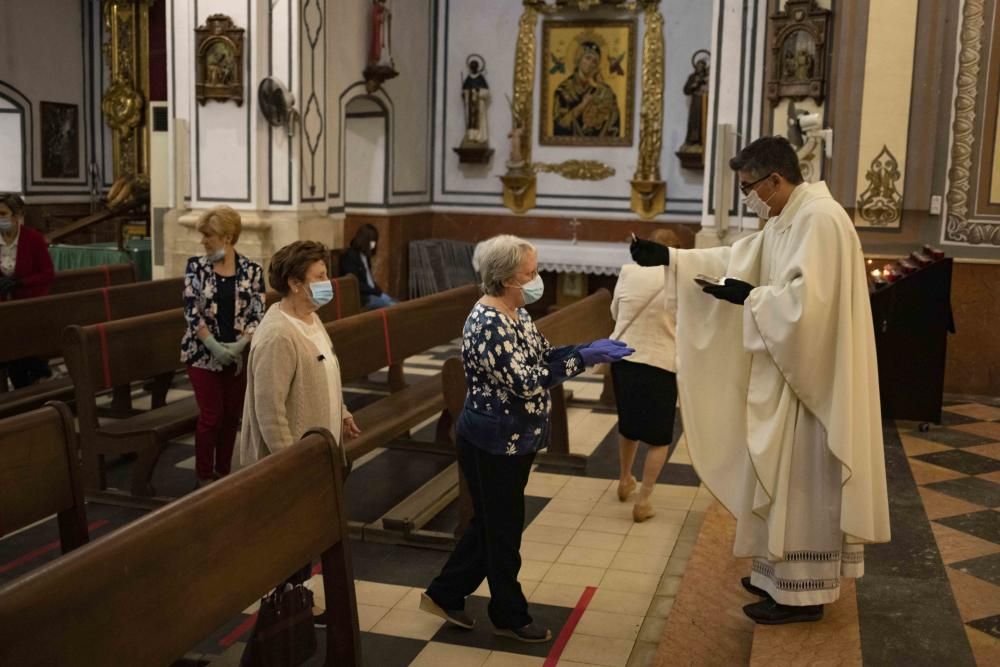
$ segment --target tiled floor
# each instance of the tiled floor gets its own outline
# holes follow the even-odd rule
[[[1000,407],[978,403],[956,403],[945,407],[944,425],[922,433],[914,423],[896,422],[941,559],[946,567],[947,577],[976,662],[980,665],[1000,665]]]
[[[448,557],[445,551],[358,541],[352,543],[365,664],[381,667],[420,665],[525,666],[546,664],[558,643],[563,648],[557,664],[629,667],[652,664],[711,497],[695,476],[684,438],[680,437],[652,497],[658,515],[642,525],[631,521],[631,504],[616,499],[617,438],[615,413],[595,403],[601,391],[601,377],[583,376],[567,383],[574,396],[568,412],[572,451],[590,456],[585,473],[538,464],[528,483],[520,581],[536,620],[550,626],[557,637],[565,628],[568,641],[529,645],[493,636],[486,611],[489,592],[486,583],[469,599],[467,608],[480,624],[470,632],[451,627],[417,609],[419,595]],[[969,648],[981,666],[1000,662],[1000,406],[964,402],[948,405],[944,424],[922,433],[917,424],[897,423],[898,449],[914,500],[892,520],[922,525],[927,538],[909,543],[900,531],[897,546],[903,555],[935,545],[945,570],[939,585],[952,593]],[[451,462],[446,456],[382,448],[356,463],[346,486],[351,519],[370,522]],[[58,556],[57,532],[51,520],[0,540],[0,584]],[[188,436],[167,447],[153,480],[160,494],[183,495],[193,488],[193,440]],[[216,657],[218,664],[237,664],[255,606],[211,634],[192,652]],[[141,516],[141,511],[89,504],[87,515],[96,536]],[[436,370],[456,349],[446,346],[408,360],[405,372],[413,381]],[[357,408],[384,394],[384,372],[347,390],[348,405]],[[130,464],[113,464],[108,475],[113,486],[126,487]],[[873,573],[883,566],[883,575],[905,558],[895,554],[883,564],[874,548],[869,557]],[[451,530],[457,515],[452,506],[434,521],[436,530]],[[863,631],[867,612],[879,602],[867,599],[859,583],[858,603]],[[434,419],[413,430],[415,439],[433,439]],[[190,396],[190,388],[180,378],[171,397]],[[316,576],[310,583],[322,605],[322,589]],[[149,398],[137,391],[135,407],[144,408]],[[566,625],[576,609],[576,624]],[[643,451],[634,470],[641,470]]]

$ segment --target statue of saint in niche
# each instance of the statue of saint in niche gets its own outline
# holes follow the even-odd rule
[[[466,131],[463,144],[487,144],[489,139],[487,109],[487,103],[490,98],[489,86],[485,78],[486,67],[484,59],[480,55],[473,54],[468,57],[467,65],[469,73],[464,79],[462,85],[462,95],[465,108],[466,124]]]
[[[690,104],[685,142],[676,153],[681,161],[682,167],[693,169],[704,169],[704,145],[706,136],[707,110],[707,99],[710,65],[710,53],[703,49],[695,52],[691,60],[694,70],[686,80],[683,90],[686,95],[690,96]]]

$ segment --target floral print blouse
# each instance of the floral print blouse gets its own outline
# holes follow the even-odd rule
[[[463,359],[467,388],[467,398],[458,422],[458,434],[476,446],[492,454],[521,455],[535,452],[546,445],[550,408],[549,389],[582,372],[585,368],[576,346],[552,347],[536,328],[526,310],[518,309],[518,318],[515,322],[492,307],[477,302],[466,321],[463,332]]]
[[[185,316],[188,326],[181,342],[181,361],[193,367],[222,372],[223,368],[214,358],[198,337],[197,332],[203,324],[216,338],[220,335],[217,319],[218,308],[216,276],[212,261],[205,256],[189,257],[186,269],[183,295]],[[251,334],[260,322],[264,312],[265,302],[265,291],[263,271],[260,265],[236,253],[235,317],[233,326],[237,333],[243,336]]]

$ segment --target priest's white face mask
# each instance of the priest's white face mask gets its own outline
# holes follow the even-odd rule
[[[769,202],[777,192],[777,188],[772,186],[772,193],[765,199],[761,199],[756,190],[751,187],[757,183],[752,183],[749,187],[749,192],[745,194],[743,202],[747,209],[763,220],[768,220],[771,216],[771,210]],[[771,175],[769,174],[758,181],[763,181]]]

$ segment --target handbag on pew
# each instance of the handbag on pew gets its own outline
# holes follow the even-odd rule
[[[312,657],[317,647],[312,611],[314,599],[312,591],[300,584],[294,585],[284,583],[262,598],[256,622],[240,662],[241,667],[297,667]]]

